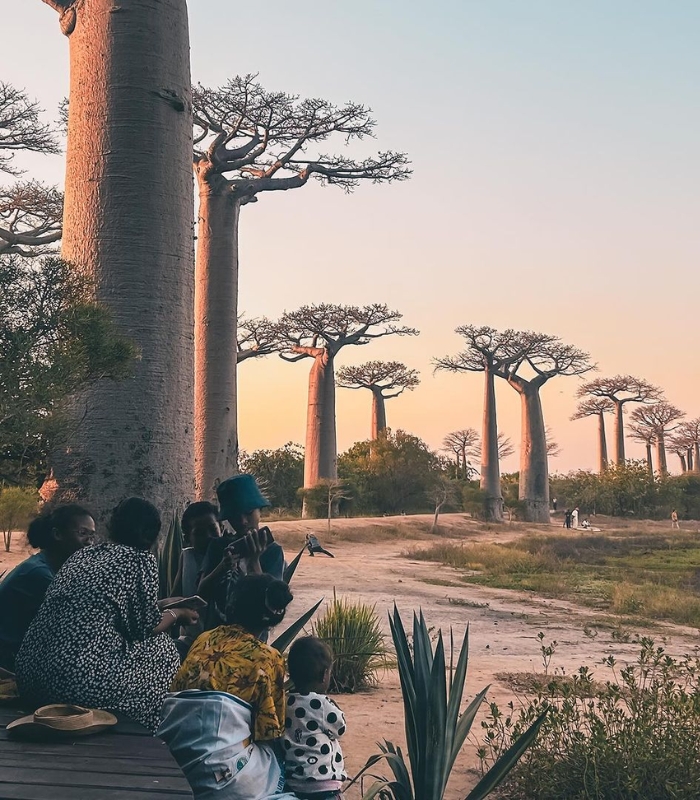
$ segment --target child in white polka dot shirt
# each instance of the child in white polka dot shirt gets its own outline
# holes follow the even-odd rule
[[[339,739],[345,732],[345,721],[342,711],[326,694],[330,681],[333,656],[329,647],[317,637],[302,637],[295,642],[289,652],[288,667],[294,690],[288,694],[284,741],[286,776],[286,788],[302,800],[335,800],[340,797],[342,782],[347,779]]]

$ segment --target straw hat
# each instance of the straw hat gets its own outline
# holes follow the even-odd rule
[[[15,720],[7,725],[7,731],[16,736],[56,735],[63,738],[68,737],[88,735],[107,729],[117,723],[117,718],[112,714],[105,711],[85,708],[79,706],[62,704],[44,706],[38,709],[32,714]]]

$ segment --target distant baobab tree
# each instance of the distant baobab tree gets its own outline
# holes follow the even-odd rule
[[[61,32],[68,37],[70,69],[62,259],[76,266],[94,286],[96,300],[108,309],[119,333],[130,338],[139,350],[133,377],[116,384],[100,380],[80,395],[69,443],[53,460],[59,499],[63,493],[80,499],[100,517],[130,493],[146,497],[162,509],[171,509],[191,498],[194,463],[191,440],[193,425],[193,315],[194,255],[193,251],[192,114],[187,1],[115,3],[111,0],[43,0],[56,11]]]
[[[396,361],[385,362],[381,361],[370,361],[358,366],[348,366],[338,369],[336,383],[340,388],[357,389],[363,388],[372,391],[371,440],[375,440],[387,430],[387,422],[385,401],[399,396],[406,390],[412,391],[420,382],[418,371]]]
[[[239,316],[237,323],[237,343],[236,354],[237,364],[252,358],[264,357],[279,351],[279,336],[275,323],[265,316],[254,318]]]
[[[486,326],[465,325],[457,328],[456,332],[465,339],[465,349],[456,355],[434,359],[435,369],[451,372],[484,372],[484,402],[481,443],[481,476],[480,485],[485,497],[484,515],[488,521],[503,521],[503,500],[501,492],[498,441],[497,419],[494,378],[522,355],[519,348],[520,336],[517,331],[509,330],[502,332]]]
[[[323,480],[337,480],[337,458],[334,360],[340,350],[347,345],[364,345],[375,339],[392,335],[418,335],[418,330],[398,324],[403,315],[383,304],[374,304],[362,307],[322,304],[302,307],[298,311],[285,313],[278,323],[282,359],[293,362],[306,358],[313,359],[309,380],[306,442],[305,451],[304,489],[314,488]]]
[[[624,419],[623,421],[624,407],[627,403],[644,404],[656,402],[662,398],[663,394],[662,390],[645,380],[631,375],[617,375],[610,378],[599,378],[582,385],[577,392],[578,398],[595,397],[608,399],[613,403],[615,416],[615,464],[625,464]]]
[[[679,458],[682,473],[685,473],[689,471],[689,463],[692,471],[692,448],[689,450],[686,442],[684,438],[676,435],[667,440],[667,449],[669,450]]]
[[[444,438],[442,444],[442,449],[447,452],[451,452],[455,454],[457,462],[457,478],[461,470],[461,476],[465,479],[469,479],[471,474],[475,473],[470,464],[469,457],[473,455],[475,450],[478,450],[479,442],[479,435],[475,428],[467,428],[448,433]]]
[[[195,292],[195,402],[197,422],[195,432],[197,494],[208,498],[217,482],[231,474],[236,464],[236,322],[238,313],[239,223],[241,206],[255,202],[266,192],[279,192],[302,187],[314,181],[352,191],[360,182],[385,183],[407,179],[411,174],[405,154],[388,150],[360,160],[345,154],[326,155],[324,149],[334,136],[342,146],[374,135],[376,124],[367,107],[354,103],[337,106],[324,100],[299,98],[280,92],[268,92],[251,75],[235,77],[219,88],[196,86],[193,90],[194,118],[194,169],[199,191]]]
[[[550,379],[561,376],[575,376],[584,374],[594,368],[590,361],[589,354],[571,345],[565,344],[559,337],[533,332],[520,332],[512,346],[519,357],[497,371],[496,375],[506,380],[521,397],[522,416],[519,485],[519,499],[525,503],[525,519],[532,522],[549,522],[549,502],[548,453],[546,433],[540,395],[541,389]],[[524,377],[521,371],[525,368],[535,374],[531,377]]]
[[[0,254],[12,254],[24,257],[34,257],[54,254],[62,234],[63,194],[56,188],[46,186],[36,181],[17,182],[12,187],[0,187]]]
[[[56,135],[52,126],[41,121],[42,110],[38,103],[30,99],[24,90],[18,89],[6,82],[0,81],[0,171],[15,176],[21,175],[23,171],[16,166],[13,159],[17,152],[26,151],[48,154],[58,154],[60,150]]]
[[[687,449],[687,465],[689,471],[700,472],[700,416],[691,420],[683,422],[679,425],[676,434],[676,438],[683,441]]]
[[[657,461],[659,473],[663,476],[668,474],[665,444],[667,435],[679,427],[673,424],[681,419],[685,414],[675,406],[665,401],[661,401],[655,404],[639,406],[632,412],[631,417],[636,426],[647,429],[654,434],[657,450]]]
[[[605,426],[605,414],[613,412],[615,407],[612,401],[607,397],[600,397],[592,396],[582,400],[578,405],[577,409],[570,420],[578,420],[593,416],[597,417],[598,429],[598,472],[601,474],[605,472],[608,464],[608,456]]]
[[[649,476],[653,478],[654,470],[652,452],[653,448],[656,444],[656,437],[653,429],[645,425],[632,422],[628,427],[630,435],[633,440],[642,444],[645,446],[645,459],[647,466]]]

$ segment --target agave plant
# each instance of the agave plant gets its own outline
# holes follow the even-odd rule
[[[434,652],[430,637],[430,631],[421,612],[413,618],[413,641],[410,645],[399,611],[395,608],[389,618],[392,637],[394,642],[403,697],[408,763],[401,749],[388,740],[379,745],[381,752],[370,758],[353,783],[380,761],[386,761],[393,777],[374,776],[375,780],[363,796],[363,800],[372,800],[376,797],[386,800],[443,800],[446,787],[457,757],[470,731],[479,708],[484,700],[489,686],[478,693],[460,715],[460,710],[466,678],[468,655],[468,627],[465,633],[458,659],[454,666],[454,640],[450,632],[450,662],[448,671],[442,632],[438,633]],[[546,715],[546,710],[521,737],[502,755],[468,795],[466,800],[481,800],[498,786],[533,741]]]
[[[183,549],[183,536],[180,519],[180,515],[176,509],[173,513],[165,538],[161,542],[158,552],[159,594],[161,599],[171,597],[179,566],[181,554]]]

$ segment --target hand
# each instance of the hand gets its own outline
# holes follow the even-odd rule
[[[241,559],[241,555],[235,552],[230,546],[225,549],[223,557],[222,562],[224,569],[228,570],[233,568]]]
[[[183,625],[189,625],[197,623],[199,619],[199,614],[196,610],[187,608],[179,608],[174,610],[178,618],[178,622]]]

